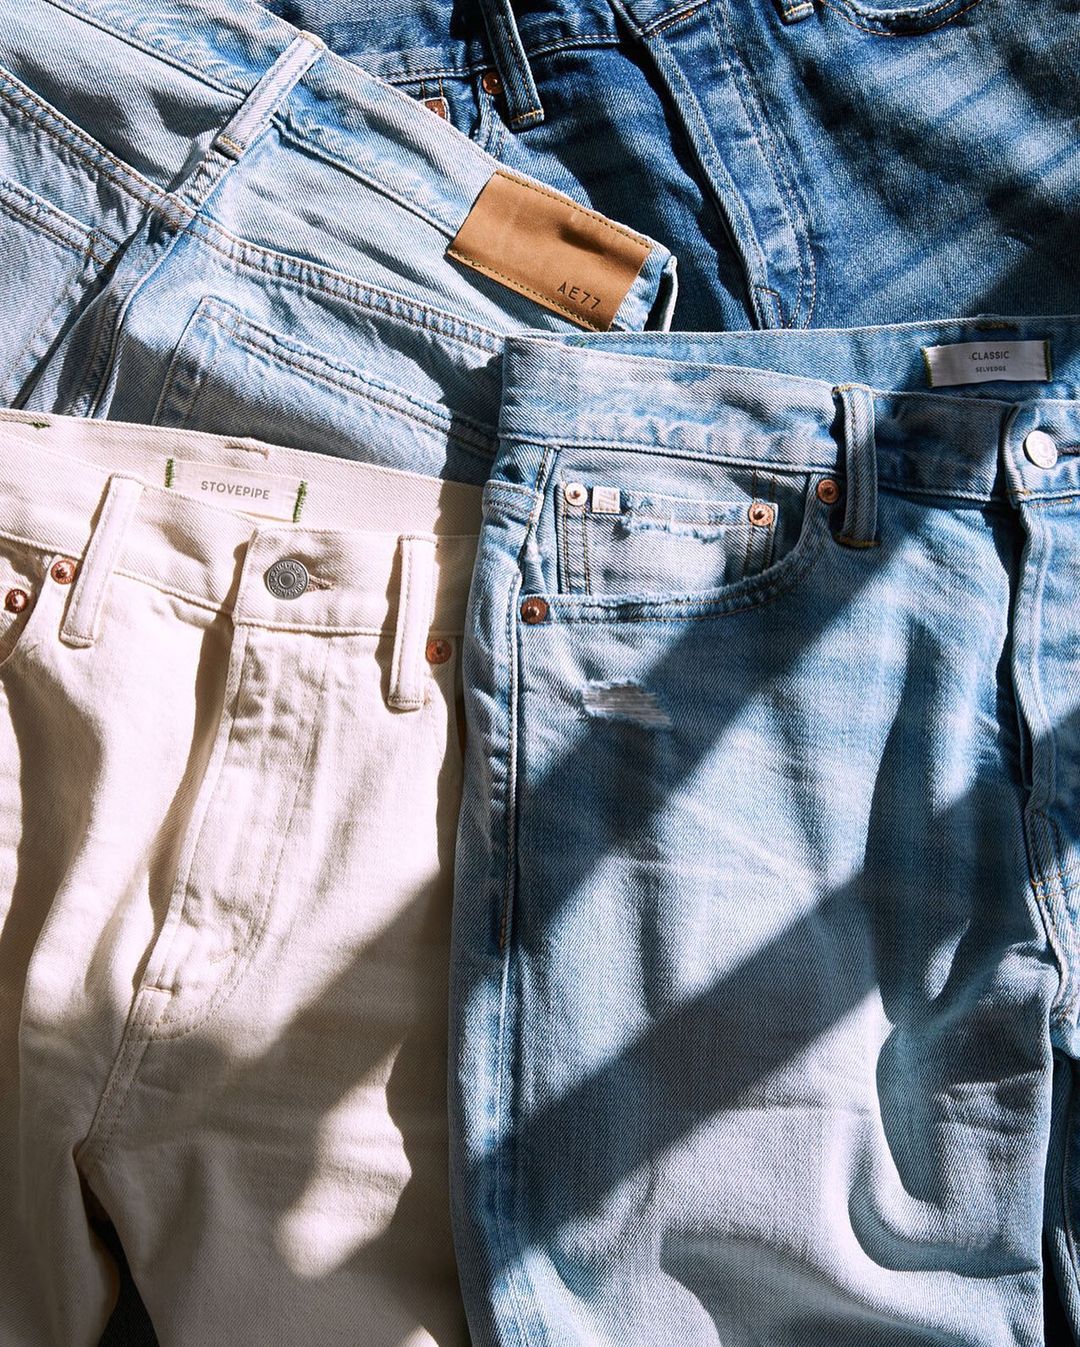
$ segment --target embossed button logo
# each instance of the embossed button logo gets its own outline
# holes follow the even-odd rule
[[[265,573],[265,583],[271,594],[280,599],[294,599],[303,594],[309,586],[309,574],[305,566],[298,559],[286,558],[274,562]]]
[[[1058,450],[1054,438],[1043,430],[1033,430],[1027,434],[1023,442],[1023,447],[1026,455],[1032,463],[1045,470],[1052,468],[1056,465],[1058,458]]]

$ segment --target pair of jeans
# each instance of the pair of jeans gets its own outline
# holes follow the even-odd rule
[[[684,331],[879,324],[992,311],[1025,314],[1080,312],[1080,264],[1073,241],[1080,202],[1080,157],[1075,130],[1077,0],[1038,0],[1022,5],[986,0],[516,0],[418,0],[390,8],[378,0],[263,0],[368,69],[436,107],[501,161],[561,188],[673,248],[683,282],[673,326]]]
[[[532,182],[508,176],[496,162],[430,113],[245,0],[176,0],[158,13],[136,0],[27,0],[0,13],[0,207],[5,288],[0,396],[7,405],[239,435],[472,482],[483,482],[490,460],[499,395],[499,353],[508,332],[585,325],[639,326],[664,320],[674,269],[669,252]],[[501,254],[518,252],[518,269],[500,279],[486,260],[493,232]],[[531,248],[549,268],[542,278],[528,274]]]
[[[469,732],[453,923],[451,1147],[459,1263],[476,1347],[911,1345],[1034,1347],[1043,1342],[1043,1274],[1055,1276],[1075,1334],[1080,1322],[1073,1216],[1080,1193],[1080,1136],[1073,1120],[1080,1006],[1080,773],[1075,586],[1080,555],[1080,322],[993,318],[822,332],[515,339],[507,348],[499,456],[487,487],[463,664]]]
[[[467,1344],[452,1241],[447,1172],[447,991],[452,862],[461,779],[459,647],[481,509],[478,487],[246,441],[112,422],[8,412],[0,414],[0,997],[0,1340],[12,1347],[95,1347],[116,1297],[115,1268],[87,1217],[107,1212],[162,1343]]]

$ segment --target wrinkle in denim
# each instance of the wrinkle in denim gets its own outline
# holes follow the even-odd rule
[[[1072,768],[1079,745],[1067,640],[1075,607],[1062,590],[1076,533],[1077,345],[1075,320],[986,319],[875,330],[634,339],[515,340],[508,353],[500,455],[489,487],[465,653],[471,754],[459,839],[453,980],[455,1219],[473,1338],[488,1343],[1043,1343],[1044,1214],[1054,1275],[1072,1284],[1060,1192],[1069,1169],[1043,1173],[1051,1139],[1066,1125],[1052,1059],[1075,1054]],[[630,490],[641,465],[691,503],[724,472],[735,487],[767,473],[807,483],[805,525],[760,574],[697,588],[697,571],[656,591],[570,593],[560,581],[558,492],[569,471],[586,487]],[[981,328],[1053,343],[1050,381],[928,389],[921,346],[976,339]],[[840,385],[865,387],[873,406],[875,474],[852,473]],[[843,528],[852,492],[876,497],[875,545],[845,546]],[[1040,468],[1023,448],[1036,427],[1061,447],[1057,463]]]

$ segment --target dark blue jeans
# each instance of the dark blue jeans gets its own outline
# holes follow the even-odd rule
[[[1034,0],[1021,6],[998,0],[926,0],[912,4],[832,0],[515,0],[512,16],[508,0],[267,0],[268,5],[383,78],[424,100],[496,157],[667,243],[679,257],[681,291],[673,326],[686,330],[881,324],[993,311],[1029,314],[1080,312],[1080,255],[1074,242],[1080,203],[1080,140],[1075,136],[1077,0]]]

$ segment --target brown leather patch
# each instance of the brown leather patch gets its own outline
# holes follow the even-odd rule
[[[594,330],[607,330],[650,253],[649,241],[554,191],[500,170],[489,179],[448,249],[448,255],[582,327]]]

